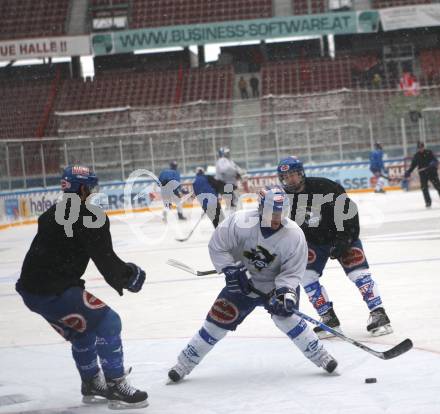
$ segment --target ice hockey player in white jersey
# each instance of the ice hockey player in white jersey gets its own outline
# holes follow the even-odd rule
[[[221,147],[218,152],[219,157],[216,163],[216,172],[215,179],[224,183],[224,190],[223,194],[227,197],[226,204],[234,211],[237,206],[238,195],[237,193],[238,183],[245,171],[239,167],[235,162],[230,159],[230,149],[226,147]]]
[[[307,262],[307,245],[304,234],[295,222],[288,218],[289,210],[289,199],[281,188],[275,187],[260,191],[258,210],[247,210],[234,213],[221,223],[215,231],[209,243],[210,257],[218,273],[225,274],[226,286],[222,289],[211,308],[201,328],[179,354],[177,364],[171,368],[168,374],[171,381],[178,382],[191,372],[214,346],[219,341],[230,331],[234,331],[257,306],[264,306],[277,327],[288,336],[304,355],[313,363],[330,373],[336,369],[338,363],[326,350],[314,332],[305,321],[294,313],[294,309],[298,309],[298,299],[296,290],[304,274]],[[268,299],[254,293],[253,288],[270,295]]]

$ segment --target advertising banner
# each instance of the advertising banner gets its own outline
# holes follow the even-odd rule
[[[278,17],[269,19],[259,19],[216,23],[160,27],[156,28],[122,31],[92,35],[92,47],[95,55],[103,55],[115,53],[124,53],[142,49],[148,49],[196,45],[253,40],[273,39],[286,37],[333,34],[369,33],[378,31],[379,17],[377,11],[361,11],[359,12],[339,12],[324,14],[315,14],[311,15]]]
[[[36,38],[5,41],[0,41],[0,60],[11,60],[30,59],[48,57],[54,57],[90,55],[91,51],[90,44],[90,36],[70,36],[66,37]]]
[[[387,8],[379,10],[381,23],[384,31],[415,28],[420,27],[440,26],[440,4],[428,4],[426,5],[405,6],[399,7]]]

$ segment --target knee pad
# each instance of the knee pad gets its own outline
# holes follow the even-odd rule
[[[319,275],[315,270],[311,270],[307,269],[304,274],[301,284],[302,284],[302,286],[306,287],[306,286],[318,281],[319,279]]]
[[[229,331],[225,329],[218,326],[213,323],[206,320],[205,321],[202,327],[199,332],[199,335],[208,343],[213,345],[226,336],[228,332]]]
[[[371,278],[371,274],[369,269],[367,268],[359,268],[348,273],[347,276],[352,282],[356,283],[357,280],[362,279],[365,277],[370,276]]]
[[[98,337],[116,336],[120,335],[122,327],[120,316],[113,310],[110,307],[108,311],[97,327],[96,332]]]

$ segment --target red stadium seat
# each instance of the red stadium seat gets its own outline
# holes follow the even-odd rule
[[[30,37],[56,36],[66,34],[65,28],[70,0],[41,0],[37,1],[31,0],[2,0],[0,4],[0,40],[6,40]]]

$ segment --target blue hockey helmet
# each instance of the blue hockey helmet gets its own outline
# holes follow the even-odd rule
[[[226,147],[221,147],[218,151],[218,156],[221,157],[229,157],[230,155],[230,149]]]
[[[280,220],[284,218],[289,216],[290,212],[290,206],[289,199],[287,195],[283,189],[279,186],[273,186],[271,187],[266,187],[259,192],[258,208],[261,219],[263,226],[270,226],[272,221],[275,216],[279,218]]]
[[[305,178],[305,173],[303,164],[297,157],[291,156],[280,161],[277,168],[277,172],[279,180],[286,191],[291,192],[297,192],[304,182]],[[290,184],[286,182],[286,179],[291,172],[296,172],[301,177],[301,181],[297,184]]]
[[[84,166],[74,165],[72,166],[67,166],[63,171],[61,179],[61,187],[63,192],[68,193],[79,193],[81,185],[86,186],[91,193],[98,184],[98,179],[96,175],[90,168]]]
[[[174,160],[170,162],[169,165],[171,169],[176,170],[177,170],[178,165],[177,161]]]

